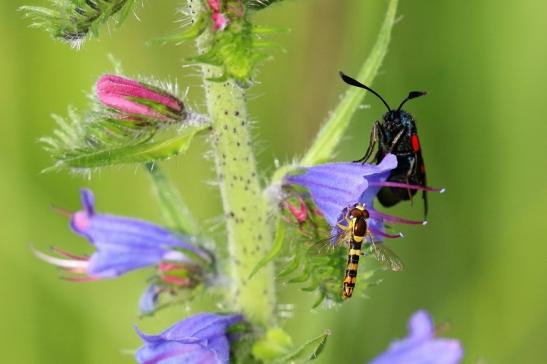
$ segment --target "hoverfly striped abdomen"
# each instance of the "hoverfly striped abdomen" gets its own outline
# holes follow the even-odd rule
[[[350,298],[352,296],[356,281],[359,261],[361,253],[361,247],[368,230],[367,220],[369,216],[368,212],[362,204],[357,204],[346,215],[345,219],[348,223],[347,232],[349,235],[349,248],[347,265],[343,282],[343,291],[342,295],[344,299]]]

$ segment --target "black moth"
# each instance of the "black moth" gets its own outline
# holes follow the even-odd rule
[[[418,91],[411,91],[408,96],[404,99],[396,110],[392,109],[378,93],[354,79],[340,72],[341,79],[349,85],[361,88],[371,92],[382,101],[389,111],[383,115],[383,122],[376,121],[371,133],[369,146],[364,156],[355,162],[367,162],[371,156],[374,148],[378,143],[378,148],[374,159],[378,164],[388,152],[396,155],[398,164],[386,181],[392,185],[382,187],[377,195],[378,199],[383,206],[390,207],[403,200],[411,200],[418,190],[402,187],[395,187],[399,184],[426,186],[426,171],[415,121],[411,114],[401,109],[408,100],[426,95],[426,92]],[[422,195],[424,203],[424,216],[427,217],[428,210],[427,193],[424,189]]]

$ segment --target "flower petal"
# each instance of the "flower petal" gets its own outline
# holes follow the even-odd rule
[[[372,360],[369,364],[458,364],[463,357],[463,350],[459,341],[454,339],[436,338],[432,319],[426,311],[417,311],[411,318],[409,322],[409,335],[403,339],[392,343],[386,352]]]
[[[303,168],[304,173],[298,175],[286,176],[285,181],[306,187],[315,203],[331,226],[335,226],[339,219],[340,213],[347,207],[358,202],[364,202],[368,206],[372,206],[372,200],[380,187],[370,188],[368,181],[381,182],[387,178],[390,172],[397,164],[397,158],[389,153],[378,165],[357,163],[329,163]]]
[[[145,335],[136,328],[139,335],[144,341],[144,346],[137,351],[136,358],[138,362],[151,364],[155,363],[168,364],[193,363],[229,364],[229,343],[226,333],[227,327],[243,319],[241,315],[221,315],[209,313],[200,313],[175,324],[158,335]]]

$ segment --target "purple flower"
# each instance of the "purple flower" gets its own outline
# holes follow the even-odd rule
[[[226,332],[230,326],[242,320],[242,315],[223,315],[208,313],[199,313],[175,324],[158,335],[146,335],[137,328],[137,332],[145,344],[136,352],[136,360],[142,364],[179,364],[186,363],[229,364],[229,341]]]
[[[463,356],[463,349],[459,341],[454,339],[450,339],[436,338],[436,334],[432,319],[426,311],[421,310],[413,314],[408,325],[409,332],[407,337],[401,340],[393,342],[386,352],[372,360],[369,364],[455,364],[460,362]]]
[[[164,122],[179,122],[185,118],[185,111],[184,104],[176,97],[167,92],[156,87],[133,80],[114,75],[104,75],[98,79],[96,86],[96,91],[98,99],[101,103],[114,110],[118,113],[116,117],[124,120],[145,121],[153,120]]]
[[[427,222],[410,220],[382,213],[373,208],[373,201],[380,188],[387,183],[386,180],[391,172],[397,165],[397,157],[392,154],[387,154],[379,165],[355,163],[329,163],[302,168],[303,173],[285,177],[285,182],[291,185],[298,185],[306,188],[311,198],[328,223],[336,230],[337,223],[341,221],[345,210],[357,203],[364,203],[370,215],[369,228],[375,239],[380,240],[385,237],[390,238],[400,237],[401,234],[389,234],[384,231],[384,223],[423,224]],[[430,191],[440,191],[433,188],[411,185],[400,186],[412,189],[426,189]]]
[[[71,280],[83,281],[116,277],[133,270],[164,263],[178,264],[179,268],[195,266],[197,259],[210,263],[210,257],[206,251],[192,244],[190,237],[179,235],[152,223],[132,218],[96,213],[94,205],[94,196],[90,190],[81,189],[82,210],[70,214],[70,225],[73,231],[89,240],[96,250],[90,257],[74,255],[57,248],[52,248],[61,258],[50,256],[40,252],[35,252],[38,257],[69,272],[84,275],[67,278]]]

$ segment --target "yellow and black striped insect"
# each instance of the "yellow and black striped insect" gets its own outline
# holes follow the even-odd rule
[[[377,260],[393,271],[402,271],[404,268],[402,261],[390,250],[384,244],[376,245],[374,242],[373,237],[368,227],[367,219],[369,218],[369,213],[363,204],[358,203],[349,208],[343,219],[337,225],[341,232],[341,236],[337,237],[336,241],[344,240],[348,243],[349,247],[347,263],[343,283],[343,289],[342,296],[345,300],[351,297],[355,288],[359,261],[362,254],[362,247],[363,243],[367,244]],[[368,244],[365,240],[366,236],[371,241]],[[344,226],[343,222],[348,224]]]

